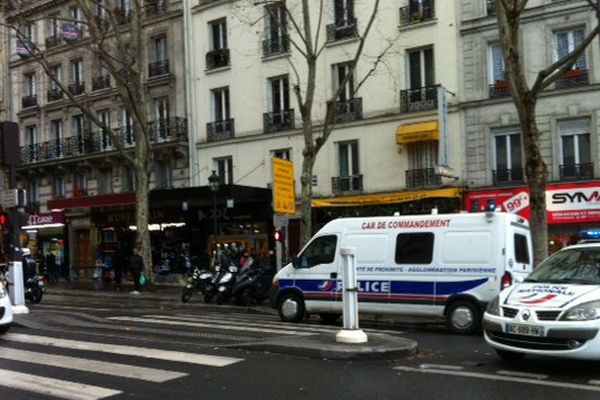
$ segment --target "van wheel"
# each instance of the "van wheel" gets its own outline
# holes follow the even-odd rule
[[[319,316],[321,319],[322,320],[327,323],[334,323],[340,319],[341,314],[333,313],[320,313]]]
[[[449,306],[446,313],[447,323],[448,326],[451,331],[458,334],[471,334],[477,332],[480,328],[482,314],[478,307],[469,301],[456,301]]]
[[[289,292],[284,294],[283,295],[278,304],[278,310],[281,320],[285,322],[298,322],[304,317],[305,306],[304,302],[301,297],[297,294],[293,292]]]
[[[509,351],[505,350],[495,349],[496,352],[500,358],[504,361],[508,363],[515,363],[522,360],[525,356],[525,354],[523,353]]]

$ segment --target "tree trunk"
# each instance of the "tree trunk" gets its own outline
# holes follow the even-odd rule
[[[301,205],[300,209],[301,213],[301,246],[307,243],[310,239],[312,235],[312,197],[313,193],[312,186],[312,179],[314,164],[316,157],[312,135],[312,122],[310,112],[308,115],[303,117],[303,125],[305,144],[303,151],[303,159],[301,177]]]

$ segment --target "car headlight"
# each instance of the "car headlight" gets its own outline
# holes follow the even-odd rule
[[[600,301],[591,301],[593,302],[584,303],[576,306],[566,311],[560,320],[575,321],[584,321],[595,320],[600,318]]]
[[[491,315],[499,316],[500,314],[500,309],[499,302],[500,304],[499,295],[498,295],[491,300],[493,301],[490,301],[487,307],[486,312]]]

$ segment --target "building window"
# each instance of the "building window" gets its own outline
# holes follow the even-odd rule
[[[268,80],[268,87],[267,94],[268,108],[269,112],[264,115],[264,132],[277,132],[294,128],[294,112],[290,108],[289,84],[287,75],[267,79]]]
[[[135,173],[133,169],[127,167],[123,167],[122,170],[122,181],[123,183],[122,188],[122,192],[131,192],[135,191]]]
[[[337,100],[334,104],[335,108],[335,122],[345,122],[362,119],[362,98],[354,98],[354,77],[351,63],[342,63],[333,65],[333,79],[334,85],[333,90],[337,92],[341,88]]]
[[[51,120],[50,123],[50,141],[48,147],[49,149],[48,154],[49,158],[57,158],[62,156],[62,139],[63,135],[62,120]]]
[[[83,63],[81,59],[71,60],[71,82],[76,83],[82,83],[83,81]]]
[[[354,0],[330,0],[333,7],[333,11],[334,23],[327,26],[327,41],[335,41],[356,36],[357,32],[356,27],[356,19],[354,13]]]
[[[71,145],[74,147],[73,152],[76,154],[84,154],[84,122],[83,115],[72,116],[71,123],[71,135],[72,139]]]
[[[282,159],[291,161],[291,149],[287,148],[289,149],[282,149],[272,150],[271,153],[271,157],[274,157]]]
[[[37,141],[37,129],[35,125],[25,127],[25,144],[26,154],[23,156],[25,161],[36,161],[38,156],[36,147]]]
[[[62,176],[55,176],[53,180],[53,196],[56,197],[65,197],[65,186],[64,177]]]
[[[123,137],[123,142],[125,146],[131,146],[134,144],[135,140],[133,128],[133,119],[129,112],[126,108],[123,108],[121,113],[122,117],[122,123],[121,121],[122,126],[121,133]]]
[[[102,125],[100,126],[101,134],[101,142],[102,150],[111,150],[113,145],[111,136],[108,131],[111,129],[110,114],[108,110],[103,110],[98,112],[98,118]]]
[[[435,167],[438,163],[438,158],[439,146],[438,141],[430,140],[406,144],[408,156],[409,169],[405,171],[406,187],[410,188],[428,187],[442,185],[441,176],[436,171]]]
[[[335,85],[334,90],[338,90],[341,86],[342,89],[338,97],[338,101],[346,101],[352,99],[354,92],[354,77],[351,71],[351,64],[347,63],[343,63],[334,65],[335,77]],[[344,82],[344,81],[348,75],[348,79],[344,84]]]
[[[435,72],[433,48],[427,48],[425,49],[408,51],[408,60],[409,66],[408,66],[410,89],[417,89],[435,85]]]
[[[593,164],[591,158],[590,125],[589,119],[576,119],[574,120],[559,121],[558,127],[560,138],[561,165],[559,167],[560,179],[593,179]]]
[[[75,6],[70,8],[70,15],[73,22],[77,27],[81,27],[81,21],[83,20],[82,15],[81,9],[79,7]]]
[[[172,187],[172,170],[169,161],[155,161],[155,189],[168,189]]]
[[[224,121],[230,118],[229,91],[227,87],[212,90],[212,111],[213,121]]]
[[[73,197],[77,197],[86,196],[87,194],[87,190],[88,184],[86,175],[77,173],[78,174],[74,174],[73,179],[74,179],[73,184]]]
[[[263,49],[264,57],[289,51],[289,39],[287,33],[287,19],[285,7],[284,3],[278,2],[265,7],[266,16],[265,20],[266,34],[266,39],[263,44]]]
[[[492,147],[493,181],[494,185],[505,183],[518,182],[523,182],[522,155],[521,136],[519,132],[492,131]]]
[[[39,184],[37,180],[32,180],[27,182],[27,192],[26,194],[27,198],[27,202],[28,204],[37,203],[39,200]]]
[[[360,174],[358,141],[351,141],[349,142],[341,142],[337,144],[338,150],[338,176],[332,178],[332,190],[334,193],[350,191],[362,191],[362,175]]]
[[[583,42],[585,34],[583,27],[571,30],[562,31],[554,33],[555,41],[555,52],[554,57],[556,61],[566,56]],[[556,81],[556,88],[567,88],[575,86],[587,85],[589,82],[589,73],[585,53],[584,51],[576,61],[572,69],[565,74],[562,78]]]
[[[154,61],[158,62],[168,59],[167,52],[167,40],[166,36],[162,35],[153,39],[153,51]]]
[[[35,43],[35,35],[36,31],[35,29],[36,27],[35,22],[27,22],[20,30],[23,36],[30,41],[34,43]]]
[[[47,34],[47,38],[52,39],[54,39],[59,38],[60,30],[59,25],[59,21],[60,15],[58,14],[54,14],[50,16],[49,16],[47,28],[48,28]],[[53,45],[57,44],[57,41],[55,44],[53,41]],[[48,40],[46,43],[48,44]]]
[[[30,96],[31,97],[36,95],[36,77],[35,73],[29,73],[24,75],[24,92],[26,96]]]
[[[60,90],[58,83],[54,81],[56,80],[60,82],[62,81],[62,68],[59,64],[55,66],[51,67],[51,74],[54,79],[50,78],[49,79],[50,84],[49,85],[52,91],[53,90]]]
[[[227,39],[227,26],[226,19],[224,18],[209,23],[210,27],[211,37],[211,49],[214,50],[220,49],[224,49],[228,48]]]
[[[508,86],[505,76],[505,65],[502,50],[500,43],[492,43],[488,45],[488,73],[489,95],[491,97],[500,97],[509,96],[510,92]]]
[[[220,178],[220,184],[233,184],[233,166],[232,157],[227,157],[223,158],[213,159],[213,168],[217,173]]]
[[[111,194],[113,189],[112,184],[112,170],[109,169],[99,170],[98,183],[98,194]]]
[[[167,39],[165,35],[161,35],[153,38],[152,43],[152,54],[153,62],[149,66],[149,77],[152,77],[162,75],[169,73],[169,65],[168,54]]]
[[[154,105],[156,136],[156,140],[163,141],[167,139],[169,132],[168,133],[169,109],[169,99],[166,95],[165,97],[156,98],[154,101]]]

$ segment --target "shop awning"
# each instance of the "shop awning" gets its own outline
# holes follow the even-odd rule
[[[438,121],[430,121],[424,122],[401,125],[396,129],[396,144],[405,144],[426,141],[439,141],[439,126]]]
[[[312,207],[338,207],[361,206],[380,205],[401,203],[419,200],[429,198],[461,198],[462,194],[460,188],[445,188],[441,189],[416,191],[409,191],[352,196],[328,198],[312,199]]]

